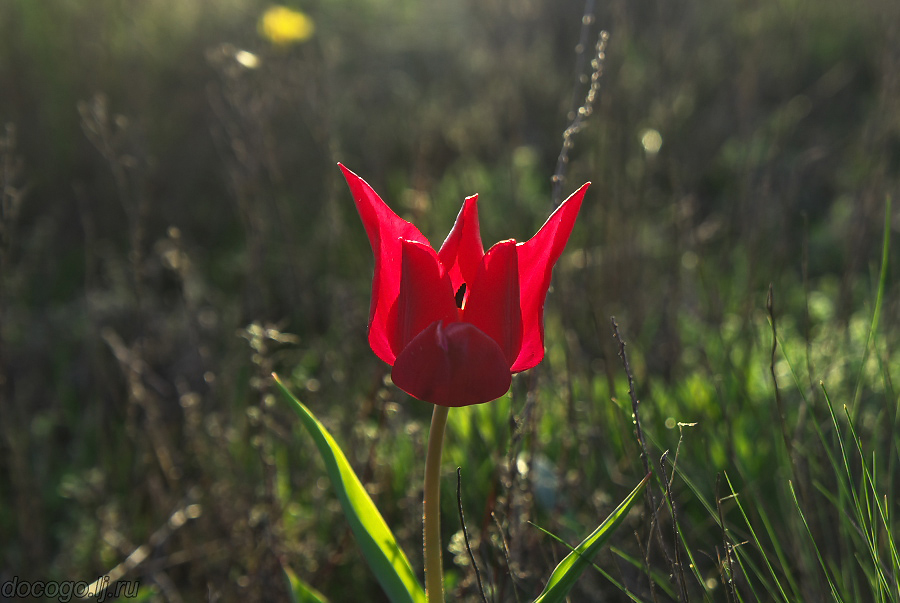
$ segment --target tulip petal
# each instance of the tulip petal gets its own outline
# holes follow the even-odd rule
[[[439,253],[440,260],[446,271],[450,276],[453,290],[457,291],[465,282],[470,286],[476,275],[484,254],[483,244],[481,239],[477,208],[477,194],[466,198],[453,227],[441,247]]]
[[[474,326],[463,322],[456,322],[444,325],[439,321],[430,325],[416,336],[398,356],[394,365],[392,375],[393,382],[400,388],[416,398],[441,406],[456,407],[488,402],[500,397],[508,391],[511,381],[511,375],[503,352],[494,340]]]
[[[437,254],[429,245],[405,240],[401,242],[402,267],[399,288],[399,293],[391,308],[387,324],[387,332],[392,335],[389,340],[394,354],[398,355],[416,335],[434,322],[442,320],[448,323],[458,320],[458,313],[448,275],[443,274]]]
[[[507,367],[512,366],[520,351],[523,333],[522,324],[522,312],[520,304],[519,269],[516,243],[513,239],[495,244],[484,257],[476,277],[470,283],[470,293],[463,310],[463,320],[474,325],[495,340],[503,351],[507,361]]]
[[[553,268],[562,253],[570,235],[585,194],[590,183],[586,183],[559,206],[535,235],[529,240],[517,246],[520,281],[521,306],[523,325],[523,335],[521,349],[511,369],[513,373],[531,368],[540,362],[544,355],[543,307],[550,282]]]
[[[401,240],[414,241],[428,245],[428,241],[416,227],[394,213],[365,181],[341,164],[338,164],[348,184],[374,253],[375,263],[368,329],[370,346],[377,356],[392,365],[396,357],[391,340],[393,333],[387,330],[388,315],[399,289],[401,274]]]

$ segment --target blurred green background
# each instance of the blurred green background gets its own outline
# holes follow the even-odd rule
[[[0,583],[10,580],[91,580],[114,569],[123,580],[140,580],[145,601],[287,601],[286,567],[336,601],[378,600],[377,586],[357,552],[314,449],[285,404],[272,394],[269,373],[278,370],[342,443],[416,567],[421,567],[421,468],[429,407],[395,389],[365,341],[372,255],[336,162],[347,164],[439,246],[466,195],[479,193],[484,242],[529,238],[553,209],[552,180],[566,129],[586,95],[599,31],[609,32],[599,93],[570,153],[562,194],[593,181],[547,302],[547,360],[515,381],[511,395],[498,402],[452,413],[445,465],[445,544],[461,552],[450,468],[463,467],[463,505],[496,601],[533,598],[566,549],[524,522],[533,521],[575,544],[643,478],[625,379],[608,324],[613,314],[627,342],[654,459],[678,446],[684,479],[673,482],[685,546],[663,529],[670,550],[649,550],[650,512],[634,516],[598,563],[639,600],[677,600],[677,588],[651,587],[647,575],[670,573],[665,561],[680,545],[694,548],[695,572],[685,589],[694,600],[729,600],[720,519],[700,502],[724,497],[723,471],[747,497],[744,520],[734,504],[719,509],[736,546],[754,522],[768,529],[735,581],[742,600],[765,600],[783,584],[787,600],[820,600],[831,592],[797,512],[801,508],[842,593],[865,593],[873,572],[857,559],[866,542],[851,526],[830,538],[844,506],[821,496],[839,481],[827,459],[839,442],[817,382],[823,378],[837,407],[847,403],[893,515],[898,462],[896,377],[900,368],[900,201],[900,4],[893,0],[607,0],[592,9],[575,0],[318,0],[288,4],[315,24],[307,39],[277,43],[266,37],[260,19],[270,5],[252,0],[0,0],[0,211]],[[460,601],[477,596],[466,556],[447,553],[448,586]],[[589,569],[572,600],[626,600],[622,590]],[[881,289],[880,320],[873,324],[886,218],[892,247]],[[781,342],[770,372],[773,316]],[[787,478],[801,491],[792,507]],[[765,309],[770,282],[774,292],[773,314]]]

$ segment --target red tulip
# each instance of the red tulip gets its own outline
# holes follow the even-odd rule
[[[513,374],[536,366],[544,357],[543,309],[553,267],[566,245],[589,182],[565,200],[531,239],[521,244],[511,239],[497,243],[485,253],[481,241],[476,202],[478,195],[467,197],[453,227],[438,253],[416,227],[395,214],[365,181],[339,163],[347,181],[374,253],[375,265],[369,321],[369,342],[376,355],[393,367],[392,382],[412,396],[442,406],[463,406],[491,401],[507,393]]]

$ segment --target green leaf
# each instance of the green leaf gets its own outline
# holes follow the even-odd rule
[[[329,603],[328,599],[321,593],[298,577],[290,568],[282,564],[282,569],[288,584],[289,590],[291,597],[291,603]]]
[[[600,549],[610,537],[625,517],[650,477],[649,473],[618,507],[583,541],[566,557],[560,562],[551,575],[544,589],[534,603],[555,603],[564,601],[567,595],[574,585],[581,574],[591,563],[591,559]]]
[[[273,374],[276,382],[297,413],[306,428],[313,438],[325,463],[330,478],[359,547],[382,587],[393,602],[425,602],[424,588],[419,584],[407,557],[398,545],[394,536],[348,462],[346,457],[334,439],[308,408],[295,398],[277,376]]]

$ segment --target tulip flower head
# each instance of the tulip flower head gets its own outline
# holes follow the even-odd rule
[[[477,209],[477,195],[466,198],[453,227],[439,251],[435,251],[419,229],[394,213],[365,181],[339,163],[350,189],[374,253],[375,262],[368,330],[369,344],[377,356],[392,366],[392,381],[400,388],[418,399],[442,406],[464,406],[492,401],[509,391],[511,375],[536,366],[544,356],[543,309],[553,267],[565,247],[589,184],[585,184],[560,205],[536,234],[526,242],[499,241],[485,253],[481,240]]]

